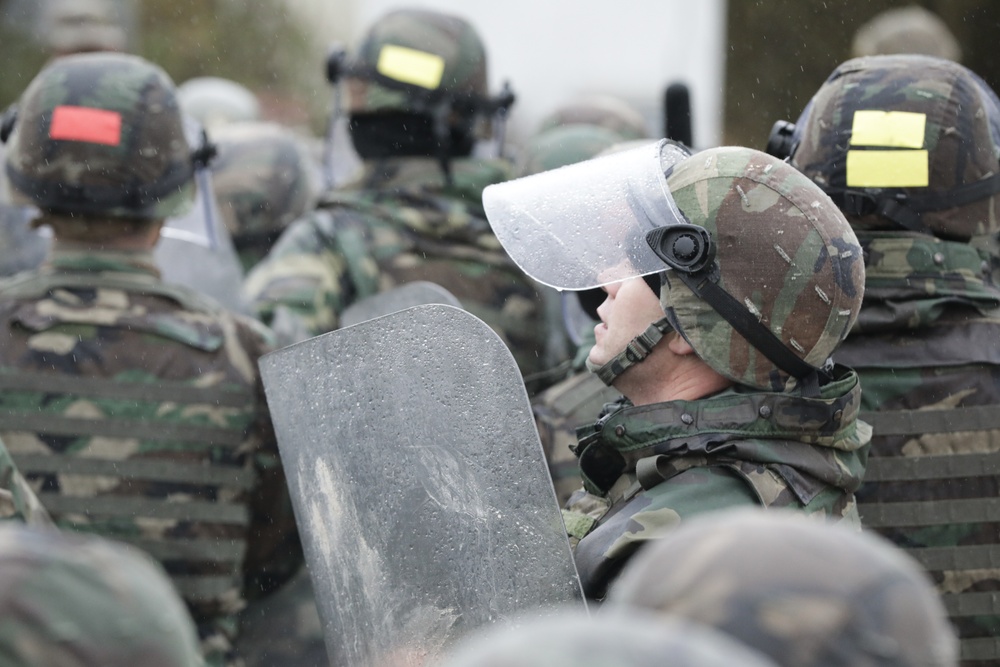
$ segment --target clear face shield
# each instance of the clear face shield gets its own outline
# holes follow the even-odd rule
[[[666,175],[675,164],[690,156],[681,145],[662,140],[636,148],[488,187],[484,190],[483,201],[487,217],[499,241],[522,270],[536,280],[557,289],[584,290],[663,271],[669,267],[646,238],[652,232],[678,225],[691,227],[676,205],[667,185]]]

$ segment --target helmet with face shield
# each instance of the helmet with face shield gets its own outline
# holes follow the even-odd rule
[[[843,215],[818,187],[787,164],[752,148],[717,148],[691,156],[673,144],[664,141],[487,188],[483,200],[489,220],[505,249],[524,271],[540,282],[562,289],[587,289],[644,275],[659,294],[665,315],[598,372],[608,384],[644,357],[670,329],[676,330],[714,371],[739,384],[772,391],[810,390],[826,379],[825,364],[856,318],[863,293],[864,270],[859,243]]]

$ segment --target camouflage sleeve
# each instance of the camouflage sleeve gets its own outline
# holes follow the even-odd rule
[[[356,297],[351,267],[346,260],[340,246],[335,215],[319,209],[292,224],[283,234],[268,256],[250,272],[244,285],[244,295],[260,319],[274,330],[280,345],[286,345],[337,329],[339,322],[339,314]],[[371,273],[377,280],[377,269],[374,262],[366,257],[352,260],[354,264],[370,268]]]
[[[9,521],[16,521],[37,526],[53,526],[51,519],[26,481],[16,467],[5,446],[0,441],[0,522]]]
[[[746,482],[723,468],[699,468],[689,469],[654,487],[639,494],[586,535],[576,546],[575,558],[587,598],[602,599],[609,586],[636,552],[648,542],[661,538],[674,529],[683,521],[697,515],[728,508],[743,506],[760,506],[760,501]],[[575,509],[572,502],[567,509],[571,512]]]
[[[244,565],[245,595],[249,599],[265,594],[275,589],[292,577],[302,564],[303,558],[285,475],[280,459],[276,438],[265,398],[262,382],[258,371],[255,386],[258,408],[252,434],[253,461],[257,482],[249,502],[250,514],[249,539]],[[241,336],[248,354],[256,364],[260,357],[272,349],[271,340],[260,331],[261,325],[245,322]]]

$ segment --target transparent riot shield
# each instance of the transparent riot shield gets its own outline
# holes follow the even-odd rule
[[[305,341],[263,357],[260,366],[319,606],[331,664],[361,667],[401,664],[416,666],[434,662],[444,648],[469,630],[506,619],[521,611],[583,599],[521,378],[510,352],[484,323],[457,308],[426,304]]]
[[[195,203],[186,215],[168,219],[161,233],[161,238],[154,252],[154,256],[166,282],[188,287],[211,297],[231,310],[238,312],[248,312],[240,294],[243,277],[243,270],[231,238],[222,221],[214,195],[208,170],[200,169],[196,172],[197,192]]]
[[[436,283],[425,281],[414,281],[364,299],[345,309],[341,316],[341,329],[372,319],[420,305],[439,304],[462,308],[459,300],[450,292]]]
[[[52,240],[30,226],[36,212],[33,208],[0,202],[0,277],[11,275],[19,272],[33,269],[40,265],[46,256]]]

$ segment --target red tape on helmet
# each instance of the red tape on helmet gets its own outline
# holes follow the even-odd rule
[[[75,106],[59,106],[54,108],[48,137],[55,140],[77,141],[114,146],[118,146],[121,141],[122,116],[119,112]]]

